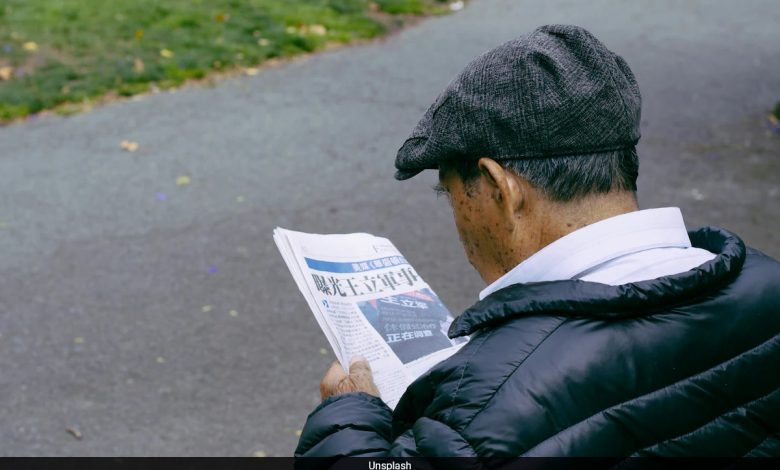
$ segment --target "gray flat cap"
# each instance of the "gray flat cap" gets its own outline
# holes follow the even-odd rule
[[[597,153],[633,147],[638,142],[641,104],[640,92],[634,76],[624,60],[610,51],[588,31],[576,26],[552,25],[542,27],[483,54],[470,63],[449,85],[428,110],[398,152],[396,159],[396,180],[408,179],[425,169],[437,169],[440,162],[456,159],[489,157],[499,161],[503,160]]]

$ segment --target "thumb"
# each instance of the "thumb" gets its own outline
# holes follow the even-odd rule
[[[362,391],[372,394],[376,396],[381,396],[373,380],[373,377],[370,365],[367,359],[360,357],[355,357],[350,361],[349,378],[353,386]]]
[[[363,374],[368,373],[370,376],[371,372],[370,364],[366,358],[362,356],[356,356],[350,359],[349,372],[350,375],[357,374]]]
[[[334,361],[323,378],[320,384],[320,389],[322,400],[333,394],[335,390],[338,386],[347,376],[338,361]]]

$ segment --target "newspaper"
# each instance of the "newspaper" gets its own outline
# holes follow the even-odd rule
[[[448,339],[447,331],[453,318],[434,292],[389,240],[364,233],[319,235],[275,228],[274,239],[292,275],[341,365],[347,370],[350,359],[355,356],[362,356],[369,360],[380,396],[393,409],[410,383],[437,363],[453,355],[469,338]]]

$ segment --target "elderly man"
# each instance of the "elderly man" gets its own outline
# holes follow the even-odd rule
[[[424,169],[439,169],[440,188],[450,199],[459,234],[469,260],[487,284],[479,301],[452,322],[450,337],[471,335],[470,343],[412,383],[393,412],[377,397],[366,362],[353,362],[349,375],[334,365],[322,381],[323,403],[309,416],[297,449],[297,456],[455,456],[488,457],[527,456],[780,456],[780,263],[746,246],[738,236],[713,226],[687,232],[679,208],[638,209],[635,196],[638,163],[635,145],[639,139],[640,91],[626,62],[580,27],[547,25],[484,54],[469,65],[436,100],[397,154],[397,179],[408,179]]]

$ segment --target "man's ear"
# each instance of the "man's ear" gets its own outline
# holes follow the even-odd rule
[[[522,206],[524,197],[522,189],[512,174],[495,161],[487,157],[479,158],[478,165],[481,174],[490,189],[490,192],[493,198],[501,207],[509,218],[514,219],[515,213]]]

